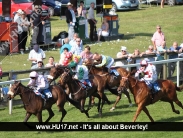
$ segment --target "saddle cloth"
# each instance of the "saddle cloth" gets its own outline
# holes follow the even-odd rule
[[[51,98],[52,96],[52,94],[49,89],[45,89],[40,91],[37,91],[35,88],[34,92],[36,95],[40,95],[43,99]],[[43,93],[43,94],[42,95],[42,93]]]
[[[113,70],[112,68],[110,73],[113,73],[117,76],[119,76],[119,74],[117,70],[113,68]]]
[[[159,92],[161,89],[157,81],[154,81],[156,82],[149,84],[151,85],[147,85],[150,87],[151,91],[153,94]]]

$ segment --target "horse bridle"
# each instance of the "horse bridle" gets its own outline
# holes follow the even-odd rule
[[[15,93],[14,94],[14,98],[16,96],[20,87],[19,85],[16,89]],[[21,94],[20,92],[19,96]]]
[[[69,73],[69,71],[63,71],[65,72],[61,75],[61,80],[62,78],[64,83],[65,79],[62,77],[66,77]],[[71,93],[71,95],[75,95],[79,93],[82,88],[83,87],[77,84],[79,86],[80,86],[79,90],[77,92],[73,93]],[[65,73],[65,74],[64,75],[64,73]]]
[[[128,82],[126,83],[129,83],[129,81],[128,77],[122,77],[122,79],[126,79],[124,80]],[[136,86],[137,82],[138,82],[136,78],[136,82],[135,83],[132,87],[132,88]]]

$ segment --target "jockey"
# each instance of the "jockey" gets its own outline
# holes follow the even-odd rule
[[[114,63],[114,59],[112,57],[103,55],[96,53],[93,55],[93,59],[96,60],[94,62],[99,64],[95,65],[95,67],[106,67],[107,68],[109,73],[113,73],[117,76],[120,74],[115,70],[113,69],[112,71],[110,68],[113,64]]]
[[[34,91],[36,95],[41,95],[42,98],[46,101],[47,98],[51,98],[52,96],[51,92],[49,90],[48,92],[49,84],[46,78],[42,75],[38,75],[38,73],[34,71],[32,71],[29,76],[31,78],[27,86],[35,88],[34,89]],[[42,92],[46,95],[46,99],[45,96],[41,94]]]
[[[63,62],[64,67],[65,66],[69,65],[69,63],[73,61],[78,64],[82,64],[82,60],[80,56],[72,54],[71,52],[67,52],[65,58]]]
[[[140,63],[141,67],[139,69],[135,74],[135,77],[139,79],[141,81],[145,81],[145,82],[150,89],[152,89],[155,84],[157,80],[157,78],[156,67],[154,65],[150,64],[145,60],[142,60]],[[160,89],[158,86],[157,90],[159,91]]]
[[[74,78],[80,80],[78,81],[82,82],[83,85],[82,86],[87,89],[88,87],[85,86],[93,87],[92,86],[88,78],[88,68],[84,65],[79,65],[76,63],[72,61],[68,66],[68,67],[72,69],[70,70],[75,73]]]

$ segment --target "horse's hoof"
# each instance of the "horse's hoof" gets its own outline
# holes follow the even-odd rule
[[[115,109],[115,107],[113,107],[109,110],[112,111],[116,110]]]
[[[180,114],[180,111],[178,110],[173,111],[177,114]]]
[[[109,105],[112,103],[109,101],[106,103]]]
[[[131,103],[130,102],[129,107],[132,107],[134,105]]]

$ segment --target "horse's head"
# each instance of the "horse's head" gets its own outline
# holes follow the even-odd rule
[[[94,64],[94,60],[89,58],[90,59],[85,59],[83,62],[84,65],[87,66],[93,66]]]
[[[9,92],[8,90],[8,98],[9,100],[13,99],[16,95],[20,94],[20,93],[19,89],[20,90],[19,88],[21,84],[21,82],[19,81],[15,81],[13,85],[12,83],[12,87],[11,85]]]
[[[60,77],[59,83],[62,85],[64,85],[68,82],[69,82],[70,79],[72,79],[72,76],[70,72],[70,69],[66,68],[65,67],[64,71]]]
[[[120,84],[117,90],[119,92],[123,91],[128,88],[128,79],[130,75],[130,72],[126,77],[122,77],[120,81]]]
[[[50,83],[58,78],[64,71],[64,66],[55,66],[57,67],[52,67],[50,70],[50,74],[48,75],[48,79],[49,83]]]

